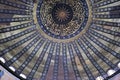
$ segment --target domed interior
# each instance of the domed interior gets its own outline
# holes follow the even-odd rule
[[[0,0],[0,63],[4,68],[17,77],[22,80],[103,80],[107,80],[118,73],[120,70],[120,0]]]

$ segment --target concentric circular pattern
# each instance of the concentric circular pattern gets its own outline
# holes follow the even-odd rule
[[[73,12],[70,6],[66,4],[60,3],[56,4],[53,8],[52,13],[52,17],[55,23],[59,25],[64,25],[70,22],[73,16]]]
[[[80,33],[84,28],[85,27],[88,20],[89,12],[88,13],[88,8],[87,4],[85,0],[80,0],[82,1],[78,0],[74,1],[67,3],[69,2],[59,2],[58,0],[58,2],[54,0],[49,1],[45,0],[47,1],[40,2],[38,3],[37,14],[37,19],[42,30],[48,35],[54,38],[59,39],[68,39],[73,37]]]
[[[91,80],[108,79],[109,76],[115,72],[118,71],[120,66],[118,64],[120,61],[120,17],[119,13],[120,9],[120,0],[37,0],[33,2],[32,0],[0,0],[0,64],[13,74],[18,77],[22,80],[76,80]],[[85,28],[87,30],[81,35]],[[69,40],[66,42],[62,40]],[[46,37],[47,34],[50,38]],[[89,26],[85,24],[90,24]],[[57,39],[56,41],[53,39]],[[72,38],[77,37],[78,38]]]

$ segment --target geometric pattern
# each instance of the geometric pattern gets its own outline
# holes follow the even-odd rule
[[[75,0],[76,2],[73,0],[41,0],[36,1],[30,0],[0,0],[0,56],[0,64],[10,72],[19,78],[23,80],[38,80],[36,79],[45,80],[95,80],[99,78],[103,79],[107,79],[110,77],[109,70],[116,72],[120,70],[118,65],[120,61],[120,5],[120,0]],[[67,3],[71,8],[74,7],[70,5],[77,4],[79,1],[83,6],[85,13],[83,17],[83,21],[76,24],[80,25],[73,32],[63,35],[59,35],[49,30],[48,32],[46,29],[48,24],[45,25],[44,20],[49,20],[44,16],[41,18],[41,11],[40,7],[43,7],[46,2],[48,1],[49,3],[53,2],[54,3],[49,5],[55,5],[54,1],[62,3],[62,4]],[[70,23],[74,17],[75,10],[72,9],[73,12],[73,17],[66,24]],[[62,16],[62,23],[66,17]],[[77,22],[79,18],[74,21]],[[46,13],[42,14],[42,15],[46,15]],[[60,26],[64,26],[61,23]],[[70,14],[64,14],[67,15],[72,15]],[[53,23],[57,25],[59,24]],[[53,17],[50,18],[53,19]],[[48,9],[43,9],[46,10]]]
[[[37,16],[36,14],[38,22],[42,30],[48,35],[54,38],[59,39],[68,39],[73,37],[80,33],[86,26],[88,19],[89,14],[88,9],[88,7],[86,1],[82,0],[80,1],[78,0],[74,1],[70,2],[72,1],[66,2],[68,1],[59,2],[55,0],[50,0],[52,1],[39,1],[37,8]]]

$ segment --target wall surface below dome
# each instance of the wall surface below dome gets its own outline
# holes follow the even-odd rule
[[[108,72],[111,69],[116,72],[120,69],[118,65],[120,61],[120,14],[119,16],[120,10],[120,0],[33,0],[18,0],[0,0],[0,63],[9,71],[19,78],[29,80],[39,80],[37,79],[44,80],[97,80],[97,77],[102,76],[102,78],[106,79],[109,77]],[[119,79],[119,74],[115,77],[111,79]],[[14,71],[10,70],[11,65],[14,69]],[[5,70],[1,68],[0,69]],[[22,78],[21,76],[22,73]]]

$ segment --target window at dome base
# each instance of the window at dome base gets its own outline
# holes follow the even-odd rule
[[[120,36],[120,0],[0,0],[0,80],[14,80],[14,78],[17,80],[119,80],[120,76]]]

